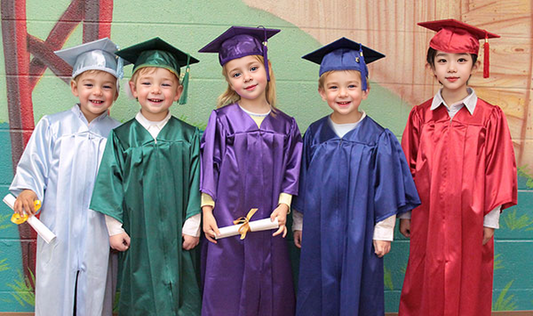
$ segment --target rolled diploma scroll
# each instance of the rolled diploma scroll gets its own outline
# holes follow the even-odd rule
[[[27,220],[28,225],[29,223],[42,239],[47,243],[49,243],[55,239],[56,235],[41,222],[37,217],[30,215]],[[14,211],[14,205],[16,198],[11,194],[7,194],[3,199],[4,203],[6,203]]]
[[[252,221],[248,223],[250,227],[250,232],[254,232],[275,229],[279,227],[277,217],[272,222],[270,218],[260,220]],[[238,231],[240,227],[245,224],[240,224],[236,225],[228,226],[219,228],[220,234],[215,237],[215,239],[219,239],[233,236],[241,234]]]

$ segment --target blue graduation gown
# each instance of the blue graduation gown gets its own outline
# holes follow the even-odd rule
[[[37,243],[35,310],[36,315],[64,315],[71,316],[73,312],[76,277],[79,271],[77,290],[77,304],[78,314],[99,316],[104,315],[111,315],[114,288],[107,281],[109,265],[109,238],[105,224],[104,216],[89,209],[89,205],[99,165],[106,143],[107,135],[120,124],[105,113],[94,119],[89,125],[77,104],[69,110],[51,115],[44,116],[37,125],[18,164],[16,174],[9,190],[16,196],[26,189],[32,189],[42,201],[40,220],[57,235],[57,239],[49,244],[38,236]],[[109,303],[104,307],[104,300]]]
[[[297,303],[297,315],[384,315],[384,291],[383,260],[375,256],[372,242],[375,224],[393,215],[413,209],[420,203],[404,154],[395,136],[368,117],[364,118],[356,128],[340,138],[334,133],[327,116],[310,125],[304,136],[304,146],[300,182],[299,196],[295,199],[294,208],[304,214],[302,245]]]

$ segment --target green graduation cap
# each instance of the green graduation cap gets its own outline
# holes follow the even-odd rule
[[[133,73],[141,68],[150,67],[164,68],[172,72],[179,78],[180,76],[180,67],[186,67],[186,72],[182,80],[183,92],[178,104],[185,104],[187,101],[187,94],[189,77],[190,65],[199,62],[197,59],[171,45],[160,38],[157,37],[141,43],[128,47],[116,52],[116,55],[133,64],[134,64]]]

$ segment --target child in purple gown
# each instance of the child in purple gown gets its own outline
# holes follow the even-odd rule
[[[201,183],[203,220],[203,228],[208,241],[204,257],[205,267],[202,315],[233,316],[242,315],[294,315],[295,302],[291,268],[286,239],[286,219],[292,196],[298,193],[298,180],[302,148],[301,135],[295,120],[275,107],[275,80],[266,52],[266,41],[280,30],[258,28],[232,27],[199,51],[217,53],[229,88],[218,99],[218,108],[212,112],[201,143],[202,165]],[[216,240],[218,228],[232,225],[235,219],[246,216],[253,207],[258,211],[251,217],[252,221],[266,218],[277,219],[280,227],[275,231],[250,232],[243,240],[236,236]]]

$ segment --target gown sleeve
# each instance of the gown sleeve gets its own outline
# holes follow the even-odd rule
[[[187,219],[195,215],[200,213],[200,208],[201,194],[199,189],[200,177],[200,140],[199,131],[195,129],[195,133],[192,139],[191,143],[191,147],[190,158],[191,156],[189,179],[189,196],[185,219]]]
[[[202,138],[200,147],[201,155],[200,191],[211,196],[215,202],[217,199],[216,192],[217,192],[219,172],[225,147],[225,133],[218,119],[216,111],[213,111],[210,117],[206,128]]]
[[[403,133],[402,140],[402,146],[406,159],[408,165],[411,173],[413,177],[415,177],[416,165],[416,161],[418,153],[418,148],[420,141],[420,119],[415,107],[411,111],[409,115],[407,123]]]
[[[100,165],[90,205],[90,209],[112,217],[123,223],[123,207],[124,195],[123,186],[124,180],[123,167],[124,163],[122,154],[123,150],[119,140],[114,131],[111,131],[104,152]]]
[[[292,120],[288,140],[285,150],[286,158],[286,166],[284,178],[281,187],[281,193],[285,193],[289,194],[294,195],[298,194],[298,186],[300,169],[301,163],[302,145],[302,141],[301,134],[296,122],[293,117]]]
[[[385,130],[380,136],[377,148],[374,175],[375,173],[374,188],[375,222],[380,222],[391,216],[408,211],[420,205],[420,200],[410,171],[405,159],[402,149],[395,136],[389,130]]]
[[[300,170],[299,177],[299,186],[298,195],[293,197],[292,208],[303,214],[305,212],[304,208],[306,182],[308,177],[308,169],[311,159],[310,155],[311,147],[310,149],[311,144],[312,134],[309,129],[308,129],[304,135],[303,140],[303,144],[302,149]]]
[[[485,171],[485,202],[486,208],[484,211],[486,215],[497,206],[502,205],[502,210],[517,204],[517,172],[513,146],[505,115],[501,109],[498,107],[490,118],[486,133],[487,137],[486,152],[487,153]]]
[[[43,200],[48,180],[50,164],[52,157],[52,134],[49,119],[45,116],[37,125],[34,130],[18,163],[15,176],[9,189],[16,197],[24,190],[28,189],[35,192],[39,200]]]

